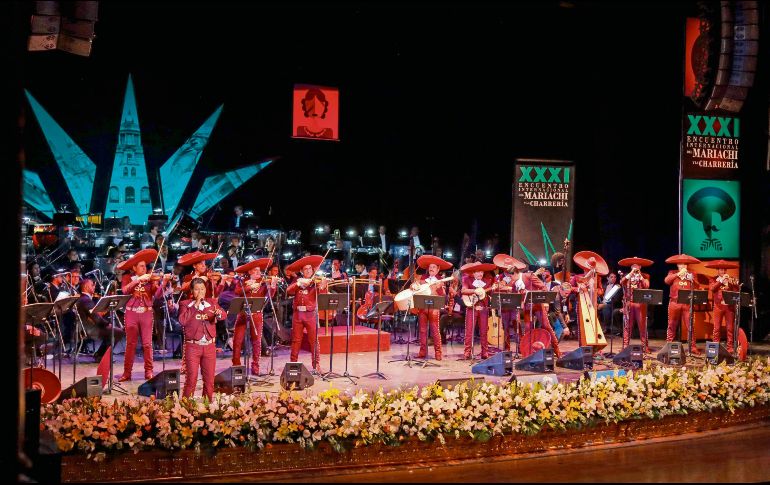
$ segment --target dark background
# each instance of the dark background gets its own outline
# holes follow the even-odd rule
[[[277,156],[278,160],[222,202],[208,229],[226,229],[234,204],[242,204],[262,217],[262,225],[301,229],[305,237],[320,221],[342,230],[385,223],[393,234],[400,227],[420,225],[422,236],[439,235],[446,249],[458,249],[462,236],[477,222],[480,242],[498,232],[503,252],[509,247],[513,158],[555,158],[577,163],[577,192],[574,250],[591,249],[603,255],[614,269],[616,260],[635,254],[653,259],[653,287],[662,287],[667,257],[678,252],[678,176],[681,124],[685,17],[697,14],[695,2],[612,3],[608,2],[464,3],[341,4],[213,2],[109,2],[101,2],[92,57],[84,58],[60,52],[32,53],[24,57],[25,86],[98,165],[97,180],[109,180],[127,75],[133,76],[151,188],[156,170],[222,102],[225,107],[184,198],[191,205],[205,176]],[[743,235],[744,272],[757,272],[769,195],[764,167],[767,144],[767,48],[762,48],[758,80],[742,113]],[[311,83],[341,88],[340,142],[291,140],[291,100],[293,83]],[[24,137],[28,168],[40,170],[51,166],[52,158],[37,122],[30,115]],[[40,173],[48,187],[64,186],[56,170]],[[104,205],[108,183],[98,184],[93,206]]]

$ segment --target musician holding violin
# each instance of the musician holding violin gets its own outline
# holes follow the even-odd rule
[[[667,258],[665,262],[677,265],[677,271],[670,271],[663,281],[670,286],[670,295],[668,309],[668,323],[666,341],[671,342],[674,340],[678,326],[681,320],[685,332],[689,334],[690,305],[686,303],[678,303],[677,300],[679,290],[691,290],[698,289],[699,286],[695,278],[695,274],[688,269],[688,264],[697,264],[701,261],[691,256],[684,254],[680,254]],[[690,350],[693,355],[699,355],[702,353],[696,348],[695,341],[693,338]]]
[[[119,265],[118,269],[125,271],[122,281],[122,294],[132,296],[126,305],[124,321],[126,336],[126,349],[124,359],[124,372],[118,382],[130,381],[138,337],[141,333],[145,374],[145,379],[151,379],[153,375],[153,349],[152,345],[153,311],[152,300],[157,288],[160,276],[150,274],[147,269],[147,264],[155,260],[158,255],[157,250],[148,248],[140,251],[130,258]]]
[[[476,262],[465,264],[459,270],[464,273],[461,294],[465,296],[464,301],[468,307],[466,311],[464,359],[470,359],[472,354],[473,338],[475,323],[478,322],[481,337],[481,359],[487,359],[489,355],[488,347],[489,343],[486,337],[488,333],[489,305],[490,298],[487,292],[495,289],[500,285],[495,283],[491,272],[497,267],[493,264],[487,263]]]
[[[495,279],[498,284],[497,293],[509,293],[513,292],[515,283],[520,277],[520,270],[526,269],[527,265],[519,260],[506,254],[498,254],[493,259],[493,263],[501,270]],[[518,310],[514,309],[502,309],[500,314],[503,325],[504,333],[504,350],[511,350],[511,341],[510,334],[516,320]]]
[[[734,344],[735,306],[725,303],[722,291],[729,291],[735,292],[740,291],[740,285],[738,279],[726,273],[728,269],[737,269],[739,266],[737,262],[721,260],[715,260],[704,264],[708,268],[717,269],[718,275],[714,278],[710,279],[709,289],[712,293],[713,305],[713,312],[712,321],[713,325],[712,342],[720,342],[721,338],[721,327],[724,319],[727,335],[726,345],[731,352]]]
[[[432,255],[422,255],[417,259],[416,263],[419,268],[426,270],[428,274],[416,275],[415,282],[411,285],[411,289],[415,291],[419,290],[423,285],[430,285],[430,295],[445,296],[446,294],[444,285],[439,279],[439,271],[447,270],[451,268],[452,264],[442,259]],[[439,331],[439,325],[440,309],[419,309],[417,312],[419,328],[419,333],[420,349],[417,358],[422,359],[427,358],[427,339],[428,327],[430,324],[430,329],[433,339],[435,358],[438,361],[442,360],[442,352],[441,339]]]
[[[310,343],[312,367],[316,372],[321,373],[320,365],[319,352],[317,345],[317,328],[318,320],[317,293],[326,293],[328,284],[326,279],[315,277],[316,271],[325,258],[319,255],[310,255],[302,258],[286,267],[286,273],[300,271],[302,275],[289,285],[286,291],[287,295],[296,295],[293,301],[291,348],[290,361],[297,362],[298,357],[304,333],[306,332]]]
[[[277,290],[278,277],[263,276],[263,273],[272,262],[271,258],[261,258],[237,267],[235,271],[238,275],[249,274],[248,279],[236,280],[234,293],[236,297],[255,298],[273,297]],[[255,375],[259,375],[259,364],[263,327],[263,310],[256,311],[251,308],[251,316],[250,335],[252,350],[251,372]],[[248,314],[243,311],[238,314],[234,329],[232,365],[237,366],[241,365],[241,350],[244,344]]]

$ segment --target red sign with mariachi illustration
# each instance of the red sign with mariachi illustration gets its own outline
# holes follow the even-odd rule
[[[310,85],[295,85],[293,96],[293,121],[292,138],[298,138],[332,140],[339,140],[338,124],[339,120],[339,90],[334,88]]]

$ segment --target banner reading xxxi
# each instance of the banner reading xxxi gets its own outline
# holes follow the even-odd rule
[[[563,242],[565,238],[572,239],[572,223],[574,215],[575,175],[575,166],[572,162],[534,159],[516,159],[512,195],[512,256],[533,265],[549,265],[552,253],[563,250]]]
[[[740,183],[736,181],[685,179],[683,183],[682,224],[682,252],[698,258],[739,258],[740,198]]]

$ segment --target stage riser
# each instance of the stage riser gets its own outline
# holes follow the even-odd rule
[[[306,474],[315,470],[322,474],[347,469],[398,466],[516,455],[558,449],[562,450],[664,437],[750,424],[766,424],[770,419],[770,405],[749,409],[737,409],[734,414],[721,411],[712,413],[702,412],[689,415],[667,417],[661,420],[636,420],[564,432],[547,429],[534,436],[512,435],[496,437],[484,443],[465,438],[447,437],[445,447],[437,442],[422,442],[417,439],[408,440],[398,447],[375,445],[353,448],[351,443],[346,443],[347,453],[337,453],[325,441],[313,450],[304,450],[295,444],[276,444],[263,450],[253,451],[243,448],[217,450],[216,454],[186,450],[177,452],[149,451],[136,454],[130,452],[108,457],[104,462],[97,462],[82,455],[67,455],[62,458],[62,481],[70,483],[101,481],[148,481],[170,479],[189,481],[205,477],[215,477],[236,481],[239,474],[259,475],[267,479],[288,479],[301,473]]]
[[[377,331],[368,327],[356,326],[355,333],[350,334],[349,352],[376,352],[377,348]],[[334,354],[344,354],[346,342],[346,327],[337,325],[334,329]],[[325,334],[326,330],[323,326],[318,333],[319,346],[321,354],[329,354],[331,347],[331,335],[332,331],[329,327],[329,333]],[[390,351],[390,333],[382,331],[380,334],[380,352]],[[310,347],[307,336],[305,333],[303,340],[301,349],[310,353]]]

